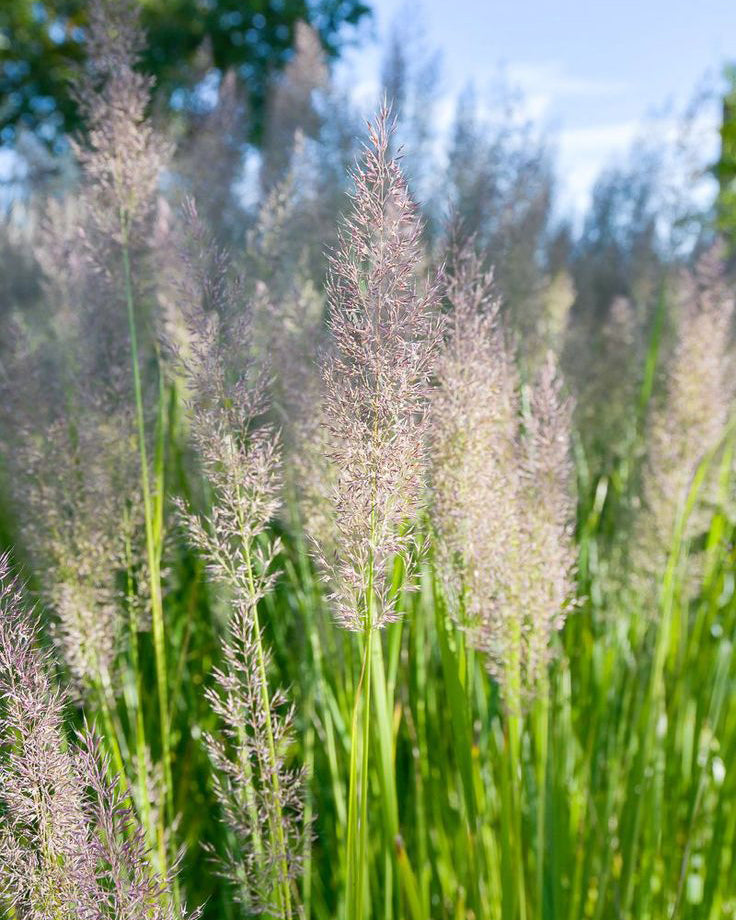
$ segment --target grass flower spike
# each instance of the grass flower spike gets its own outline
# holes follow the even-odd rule
[[[382,627],[394,617],[394,599],[389,595],[390,565],[395,556],[401,556],[411,571],[412,528],[423,491],[428,383],[440,330],[437,280],[431,281],[423,292],[418,289],[416,274],[422,258],[421,223],[397,161],[388,157],[391,126],[385,109],[371,128],[369,144],[354,178],[353,207],[343,229],[340,246],[332,259],[328,292],[331,344],[323,368],[325,391],[324,423],[328,433],[329,455],[337,474],[333,494],[338,547],[333,556],[322,553],[319,558],[334,588],[333,599],[338,621],[347,628],[359,632]]]
[[[326,446],[334,477],[332,491],[334,543],[318,546],[318,559],[332,588],[331,598],[338,623],[362,637],[362,665],[355,695],[351,729],[347,867],[347,916],[352,920],[362,918],[368,858],[368,780],[372,688],[374,683],[382,727],[379,737],[384,776],[393,790],[388,768],[392,758],[380,641],[373,634],[396,618],[396,598],[391,589],[392,564],[397,557],[404,561],[407,585],[411,584],[413,528],[424,489],[425,438],[428,422],[428,387],[435,349],[441,336],[437,279],[420,292],[416,278],[421,258],[421,224],[397,161],[389,156],[391,129],[386,108],[370,128],[369,141],[354,178],[353,208],[343,227],[340,245],[331,262],[328,292],[330,343],[323,362],[324,400],[322,407]],[[389,825],[398,837],[396,806],[391,805]],[[387,844],[395,852],[395,839]]]
[[[433,474],[439,565],[458,622],[467,630],[472,642],[486,653],[489,669],[499,679],[514,706],[519,704],[519,693],[532,693],[548,657],[551,634],[562,625],[566,603],[571,594],[574,556],[571,527],[574,510],[569,453],[570,407],[561,395],[554,359],[550,354],[529,394],[527,414],[522,411],[520,379],[494,294],[491,274],[483,274],[478,258],[468,250],[459,252],[447,286],[451,309],[448,342],[438,364],[436,388],[433,395]]]
[[[261,420],[266,407],[266,379],[254,369],[251,359],[249,312],[226,255],[212,245],[191,201],[186,206],[190,238],[184,294],[191,349],[181,357],[191,392],[191,420],[193,440],[212,491],[212,512],[206,516],[181,506],[192,544],[201,551],[211,574],[230,594],[232,613],[222,645],[224,664],[215,671],[215,686],[206,694],[224,729],[221,735],[210,734],[206,740],[216,772],[215,791],[238,848],[222,859],[225,874],[231,879],[245,908],[286,920],[299,915],[291,883],[299,875],[305,830],[302,820],[302,773],[288,765],[292,718],[284,694],[268,688],[269,657],[259,621],[258,603],[273,585],[272,562],[279,544],[267,536],[267,528],[280,506],[280,446],[276,432]]]
[[[142,829],[136,822],[128,800],[121,795],[95,732],[86,729],[73,744],[67,739],[64,724],[66,697],[51,677],[51,661],[39,646],[37,619],[25,608],[18,582],[11,575],[7,555],[0,558],[0,699],[3,713],[0,723],[0,798],[5,812],[0,830],[0,903],[19,917],[60,920],[174,920],[171,880],[158,877],[151,869]]]

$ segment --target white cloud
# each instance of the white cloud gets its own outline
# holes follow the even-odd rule
[[[568,101],[573,98],[602,99],[609,99],[625,92],[629,86],[624,82],[582,77],[570,74],[559,61],[537,62],[507,62],[503,69],[510,83],[523,92],[525,113],[533,120],[538,120],[549,114],[556,102],[562,99]]]
[[[511,62],[504,67],[510,79],[526,91],[544,89],[552,95],[587,97],[593,97],[617,95],[629,89],[625,81],[613,81],[596,78],[580,77],[569,74],[560,62],[551,61],[538,63],[524,62]]]
[[[608,153],[609,156],[629,148],[641,129],[640,123],[630,120],[606,124],[592,125],[563,129],[558,134],[558,142],[561,153],[582,155]]]
[[[705,202],[712,193],[712,183],[705,174],[705,167],[717,157],[719,120],[718,113],[705,109],[689,122],[672,114],[666,117],[614,122],[565,128],[557,132],[557,160],[563,211],[566,207],[579,217],[589,204],[594,183],[604,169],[624,162],[635,143],[640,140],[643,144],[661,152],[663,170],[666,182],[686,190],[696,201]]]

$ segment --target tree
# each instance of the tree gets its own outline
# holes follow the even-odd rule
[[[632,430],[632,406],[637,398],[646,348],[651,338],[656,306],[667,264],[666,251],[658,230],[663,222],[660,155],[639,141],[632,149],[628,161],[604,170],[596,181],[580,236],[568,258],[576,294],[571,313],[563,356],[565,378],[575,392],[578,428],[592,464],[605,469],[617,452],[627,450]]]
[[[471,87],[465,91],[458,102],[448,153],[442,196],[449,200],[452,214],[462,237],[472,238],[479,253],[493,266],[496,286],[514,329],[521,337],[525,357],[533,363],[547,348],[546,290],[549,280],[546,248],[550,238],[554,187],[553,170],[549,152],[522,114],[520,97],[502,84],[490,113],[483,112]]]
[[[381,70],[381,97],[386,99],[391,108],[392,117],[397,120],[392,141],[394,152],[401,151],[402,165],[413,197],[427,210],[431,206],[432,184],[437,178],[433,150],[437,137],[435,124],[440,75],[440,54],[429,47],[424,26],[414,7],[405,7],[395,19],[388,34]],[[427,228],[431,231],[431,219]]]
[[[577,318],[600,327],[607,318],[609,309],[618,297],[630,299],[643,310],[650,305],[657,289],[662,262],[658,234],[658,224],[662,216],[660,165],[659,154],[638,143],[632,150],[629,163],[604,170],[594,185],[591,202],[574,255],[572,269],[577,295],[574,311]]]
[[[719,183],[719,190],[717,202],[717,218],[719,228],[735,247],[736,245],[736,65],[726,70],[726,77],[729,84],[723,98],[723,119],[720,131],[721,139],[721,154],[714,171]]]
[[[155,77],[158,89],[174,107],[197,106],[196,84],[213,68],[222,74],[234,69],[245,88],[250,108],[252,132],[258,139],[270,75],[285,65],[291,56],[297,22],[313,25],[329,58],[338,56],[347,39],[344,26],[355,26],[371,12],[365,0],[134,0],[141,4],[141,19],[149,40],[141,62],[142,69]],[[86,30],[88,0],[2,0],[0,7],[0,142],[12,142],[20,126],[31,130],[48,143],[54,144],[62,136],[81,127],[80,114],[69,88],[70,77],[86,58]]]

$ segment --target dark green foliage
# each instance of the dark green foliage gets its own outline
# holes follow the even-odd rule
[[[330,58],[338,56],[347,39],[344,27],[357,25],[370,11],[364,0],[151,0],[142,5],[142,24],[149,37],[141,67],[155,77],[158,89],[176,107],[196,106],[192,89],[212,66],[222,73],[234,68],[246,91],[251,110],[253,135],[258,138],[270,76],[289,60],[297,21],[305,21],[316,29]],[[11,142],[20,126],[32,130],[49,144],[80,127],[80,114],[69,89],[70,77],[85,58],[86,0],[4,0],[0,5],[0,140]]]
[[[727,68],[726,75],[728,85],[723,101],[723,122],[720,130],[721,142],[720,158],[714,168],[715,175],[719,183],[719,194],[717,204],[717,216],[719,228],[733,244],[736,244],[736,66]]]

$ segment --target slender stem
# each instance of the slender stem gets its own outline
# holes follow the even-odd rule
[[[110,683],[109,674],[103,674],[100,668],[100,678],[96,688],[98,701],[101,711],[107,739],[111,749],[115,772],[124,793],[129,792],[129,783],[125,769],[123,754],[121,748],[121,741],[124,737],[120,727],[113,718],[110,696]]]
[[[305,756],[306,790],[304,809],[304,824],[307,828],[311,827],[313,814],[313,798],[312,785],[314,778],[315,733],[313,721],[314,715],[314,702],[311,698],[307,708],[309,720],[305,735]],[[305,834],[303,858],[302,904],[304,920],[311,920],[313,844],[311,834]]]
[[[368,619],[364,628],[364,645],[360,675],[355,694],[351,729],[347,861],[348,872],[347,885],[347,920],[360,920],[363,912],[364,894],[364,876],[363,867],[367,846],[367,803],[368,749],[370,738],[370,698],[372,639],[373,630]],[[358,766],[359,731],[362,738],[362,754],[360,772]]]
[[[510,795],[513,811],[513,822],[512,833],[516,876],[517,880],[518,914],[519,920],[526,920],[527,914],[523,848],[522,839],[521,789],[522,767],[521,760],[522,708],[521,665],[521,628],[517,619],[512,617],[513,633],[511,638],[508,668],[508,730],[510,782]]]
[[[281,791],[271,714],[271,707],[263,646],[257,607],[255,582],[253,574],[249,543],[244,541],[244,555],[249,589],[251,593],[257,661],[261,687],[262,700],[267,738],[269,763],[273,796],[276,814],[269,813],[269,820],[272,824],[272,831],[275,835],[279,857],[279,872],[278,895],[283,917],[289,920],[292,916],[291,892],[289,881],[289,872],[281,804]]]
[[[347,876],[346,885],[347,893],[346,920],[352,920],[355,914],[356,889],[358,883],[356,846],[357,848],[357,814],[358,808],[357,791],[358,785],[357,752],[358,723],[361,693],[366,666],[365,656],[354,700],[351,724],[348,811],[347,862]]]
[[[136,764],[138,783],[139,806],[143,827],[148,838],[152,843],[151,813],[148,789],[148,775],[146,759],[145,724],[142,703],[142,689],[138,634],[139,625],[135,606],[132,573],[132,553],[127,515],[126,513],[125,530],[126,580],[126,590],[129,618],[129,637],[133,678],[133,699],[127,705],[134,710],[136,741]]]
[[[546,796],[549,720],[549,678],[545,668],[540,679],[537,698],[535,702],[536,714],[536,782],[537,786],[536,855],[537,906],[537,916],[541,919],[544,915],[544,886],[546,815]]]
[[[146,445],[142,387],[139,363],[137,332],[128,241],[126,215],[121,211],[122,252],[125,292],[131,348],[131,355],[141,470],[141,482],[144,506],[146,545],[151,595],[152,621],[160,722],[164,790],[167,816],[172,827],[174,818],[173,793],[169,723],[169,711],[164,619],[160,579],[159,560],[154,533],[154,513],[150,486]],[[162,873],[166,875],[168,866],[165,838],[165,816],[161,814],[159,823],[158,846]]]
[[[372,658],[373,635],[374,630],[370,624],[367,629],[365,657],[367,663],[365,678],[365,698],[363,712],[362,741],[362,757],[360,783],[360,813],[357,894],[358,898],[356,920],[361,917],[363,912],[365,885],[365,873],[367,854],[368,833],[367,820],[368,785],[370,736],[371,694],[372,683],[370,662]]]

